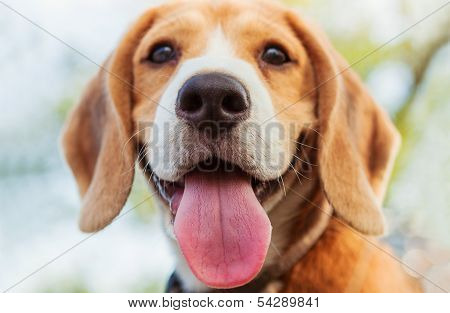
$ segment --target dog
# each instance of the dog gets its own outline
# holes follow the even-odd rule
[[[163,215],[164,227],[177,258],[176,268],[168,283],[168,292],[203,292],[216,291],[257,292],[407,292],[420,291],[420,284],[407,274],[387,246],[375,239],[386,230],[381,205],[400,140],[398,133],[386,114],[373,100],[357,75],[334,49],[320,30],[284,6],[268,1],[196,1],[172,1],[145,12],[131,27],[88,86],[80,102],[71,114],[65,127],[62,142],[66,159],[76,179],[83,200],[79,227],[86,232],[96,232],[108,225],[119,214],[130,192],[137,163],[147,179]]]

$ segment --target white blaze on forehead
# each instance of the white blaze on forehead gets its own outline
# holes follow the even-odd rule
[[[234,55],[234,50],[232,45],[225,36],[225,35],[221,27],[219,25],[211,34],[207,46],[206,52],[204,56],[226,56],[230,57]]]

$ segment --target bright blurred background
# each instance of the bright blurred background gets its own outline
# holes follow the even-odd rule
[[[76,244],[88,236],[77,229],[77,222],[80,201],[74,181],[61,156],[58,137],[68,111],[75,104],[88,80],[97,70],[97,66],[79,53],[100,64],[113,49],[130,23],[148,7],[163,2],[151,0],[0,0],[0,290],[5,290],[64,252],[61,257],[10,290],[14,292],[147,292],[162,291],[167,278],[173,268],[174,262],[161,229],[158,212],[149,201],[115,223],[71,249]],[[353,67],[363,77],[375,98],[390,114],[403,136],[403,146],[396,164],[385,205],[385,211],[390,229],[385,239],[392,245],[401,259],[440,286],[450,291],[450,4],[434,14]],[[325,29],[337,49],[352,63],[391,39],[444,4],[446,0],[373,0],[355,1],[333,0],[300,0],[286,2],[314,20]],[[143,180],[139,174],[127,207],[132,207],[149,195]],[[80,52],[75,52],[35,25],[41,27]],[[440,291],[437,287],[425,281],[427,291]],[[37,25],[30,24],[23,16],[33,21]]]

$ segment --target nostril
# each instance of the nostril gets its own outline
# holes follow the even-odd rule
[[[200,110],[203,104],[202,101],[202,97],[197,93],[188,93],[183,96],[180,102],[180,109],[185,112],[188,113],[194,113]]]
[[[228,94],[223,98],[222,103],[222,109],[228,113],[236,114],[239,113],[246,111],[247,107],[244,100],[241,95],[233,94]]]

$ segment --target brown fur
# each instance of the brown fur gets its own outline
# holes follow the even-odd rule
[[[400,263],[392,258],[392,253],[388,247],[381,244],[372,238],[364,237],[335,218],[333,218],[324,234],[316,244],[292,269],[285,277],[283,292],[417,292],[421,291],[418,282],[404,272]]]
[[[398,135],[385,113],[374,103],[357,76],[340,57],[322,35],[292,12],[272,3],[247,1],[228,1],[213,5],[206,1],[183,1],[165,5],[147,12],[133,25],[100,72],[89,85],[82,100],[71,116],[64,132],[63,143],[67,160],[76,178],[83,200],[80,224],[82,230],[92,232],[107,226],[121,210],[128,196],[133,180],[137,142],[145,140],[142,134],[133,137],[139,122],[153,120],[158,101],[170,78],[183,61],[201,54],[205,47],[208,30],[219,24],[232,41],[238,56],[259,69],[258,73],[272,96],[275,109],[292,140],[296,140],[304,123],[318,124],[318,157],[320,182],[314,186],[320,194],[327,199],[340,219],[333,218],[324,234],[310,251],[285,275],[283,291],[294,292],[319,291],[349,292],[370,291],[418,291],[417,284],[404,273],[397,261],[375,246],[380,243],[361,234],[378,235],[384,231],[383,215],[380,208],[398,144]],[[162,67],[142,62],[155,42],[170,39],[184,51],[178,62]],[[275,70],[259,63],[258,58],[262,45],[273,40],[289,51],[296,64],[281,70]],[[284,241],[290,243],[296,234],[303,234],[301,228]],[[285,147],[294,154],[295,146]],[[294,129],[288,128],[296,121]]]

